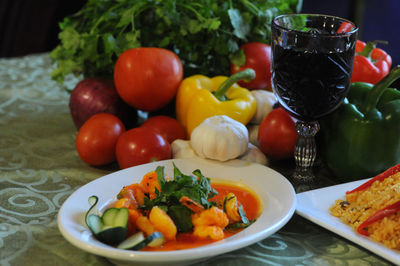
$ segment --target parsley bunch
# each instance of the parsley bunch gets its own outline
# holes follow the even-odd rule
[[[85,6],[75,14],[64,19],[60,26],[61,31],[59,35],[60,43],[50,54],[51,58],[56,62],[56,67],[52,73],[52,78],[62,83],[65,76],[69,74],[112,78],[114,65],[119,55],[127,49],[138,47],[160,47],[172,50],[179,56],[183,64],[186,76],[197,73],[207,75],[229,74],[229,55],[238,51],[239,46],[243,43],[251,41],[259,41],[268,43],[270,39],[270,24],[273,17],[283,13],[292,13],[300,10],[302,0],[190,0],[88,0]]]

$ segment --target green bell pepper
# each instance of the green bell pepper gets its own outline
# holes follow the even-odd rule
[[[350,85],[349,92],[343,103],[338,109],[321,121],[321,129],[320,134],[321,154],[327,165],[336,176],[349,180],[353,180],[371,177],[399,163],[400,163],[400,91],[392,88],[388,88],[392,83],[400,77],[400,66],[397,66],[384,78],[374,86],[373,84],[357,82]]]

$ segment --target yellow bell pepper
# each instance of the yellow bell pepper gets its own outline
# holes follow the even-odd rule
[[[185,128],[189,137],[192,131],[207,118],[216,115],[225,115],[246,125],[252,118],[255,114],[256,110],[256,101],[250,91],[237,85],[236,82],[240,80],[252,80],[255,76],[255,72],[251,69],[247,69],[233,75],[229,78],[224,76],[218,76],[211,78],[201,75],[195,75],[187,78],[182,81],[177,93],[176,100],[176,113],[177,119]]]

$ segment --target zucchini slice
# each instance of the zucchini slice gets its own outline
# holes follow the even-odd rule
[[[152,234],[145,238],[143,232],[138,232],[133,235],[122,242],[117,246],[117,248],[130,250],[140,250],[147,246],[153,247],[157,247],[162,245],[163,244],[165,240],[163,236],[160,232],[156,232]]]
[[[144,246],[143,244],[145,239],[144,233],[140,231],[134,234],[123,241],[117,246],[117,248],[122,249],[138,250],[146,246],[148,244],[147,242]]]
[[[165,239],[161,232],[156,232],[151,235],[147,237],[150,238],[152,238],[151,242],[147,245],[150,247],[158,247],[164,244],[165,240]]]
[[[98,200],[97,196],[91,196],[88,200],[91,206],[86,214],[86,224],[93,234],[95,238],[104,243],[111,245],[116,245],[124,240],[126,236],[128,228],[129,212],[127,208],[110,208],[105,211],[102,216],[98,215],[98,211],[96,207]]]

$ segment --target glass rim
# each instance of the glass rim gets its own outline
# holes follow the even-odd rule
[[[308,32],[287,28],[276,23],[277,20],[283,17],[293,17],[301,15],[304,15],[312,17],[326,17],[341,20],[345,22],[350,23],[353,27],[354,25],[354,29],[348,32],[344,32],[335,34],[335,35],[327,33],[321,33],[320,35],[324,36],[337,37],[344,37],[349,36],[357,32],[359,28],[358,27],[355,23],[347,19],[340,17],[331,15],[321,14],[301,13],[296,13],[292,14],[285,14],[279,15],[273,18],[272,23],[272,25],[278,28],[283,30],[295,32],[304,35],[312,35]]]

